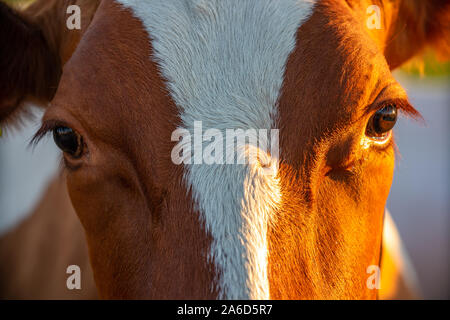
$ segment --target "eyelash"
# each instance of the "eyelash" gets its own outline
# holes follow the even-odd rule
[[[46,136],[52,133],[56,128],[61,127],[71,127],[66,122],[57,120],[49,120],[44,122],[40,128],[34,135],[29,144],[33,148]],[[59,166],[61,170],[61,174],[68,171],[74,171],[82,164],[74,164],[68,161],[66,156],[64,152],[61,155]]]

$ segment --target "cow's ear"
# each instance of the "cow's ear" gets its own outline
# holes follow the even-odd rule
[[[57,87],[61,73],[61,64],[59,54],[50,45],[39,25],[0,2],[0,124],[17,114],[26,102],[32,102],[38,104],[45,104],[52,99]]]
[[[450,59],[450,1],[446,0],[401,0],[396,8],[389,6],[392,10],[391,14],[386,13],[391,17],[388,27],[388,33],[385,39],[385,55],[391,69],[395,69],[414,56],[421,53],[426,47],[430,47],[436,51],[439,57],[445,60]]]

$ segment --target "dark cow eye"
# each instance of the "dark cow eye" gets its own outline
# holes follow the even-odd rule
[[[75,131],[68,127],[60,126],[53,129],[53,137],[56,144],[62,151],[74,158],[80,158],[83,152],[83,141],[81,136]]]
[[[395,104],[388,104],[383,107],[376,112],[370,119],[367,126],[366,131],[366,135],[370,138],[378,140],[386,138],[391,130],[392,130],[397,120],[397,108]]]

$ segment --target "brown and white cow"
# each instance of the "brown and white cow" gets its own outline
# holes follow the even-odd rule
[[[1,6],[0,121],[12,122],[29,101],[48,105],[37,139],[52,131],[56,143],[64,152],[64,170],[70,198],[85,231],[96,284],[102,298],[353,299],[377,298],[377,291],[367,286],[367,268],[390,256],[388,244],[382,242],[384,209],[393,174],[395,146],[392,131],[399,111],[418,116],[390,72],[429,45],[448,55],[448,28],[450,8],[448,1],[229,0],[104,0],[99,3],[86,1],[38,1],[23,18]],[[182,130],[195,134],[195,123],[201,121],[204,131],[213,129],[225,135],[226,130],[279,129],[279,155],[261,152],[266,161],[241,164],[174,163],[172,155],[177,142],[172,133]],[[85,23],[81,32],[65,29],[65,8],[74,2],[81,5]],[[374,4],[380,8],[381,28],[369,28],[367,9]],[[193,146],[194,152],[208,147],[210,140]]]

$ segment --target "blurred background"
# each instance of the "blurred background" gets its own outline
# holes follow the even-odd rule
[[[416,270],[424,299],[450,299],[450,240],[449,236],[450,218],[450,87],[450,63],[438,63],[432,53],[426,53],[424,58],[415,60],[393,74],[408,93],[411,103],[423,116],[425,123],[415,122],[405,117],[401,117],[394,131],[399,153],[397,158],[394,179],[387,205],[395,221]],[[33,153],[26,145],[39,125],[41,113],[36,111],[34,120],[25,122],[24,129],[0,138],[0,176],[2,180],[0,187],[0,235],[21,221],[40,194],[35,192],[36,186],[45,185],[52,174],[57,174],[58,164],[58,153],[51,139],[44,140]],[[18,3],[30,1],[5,0],[10,3]]]

